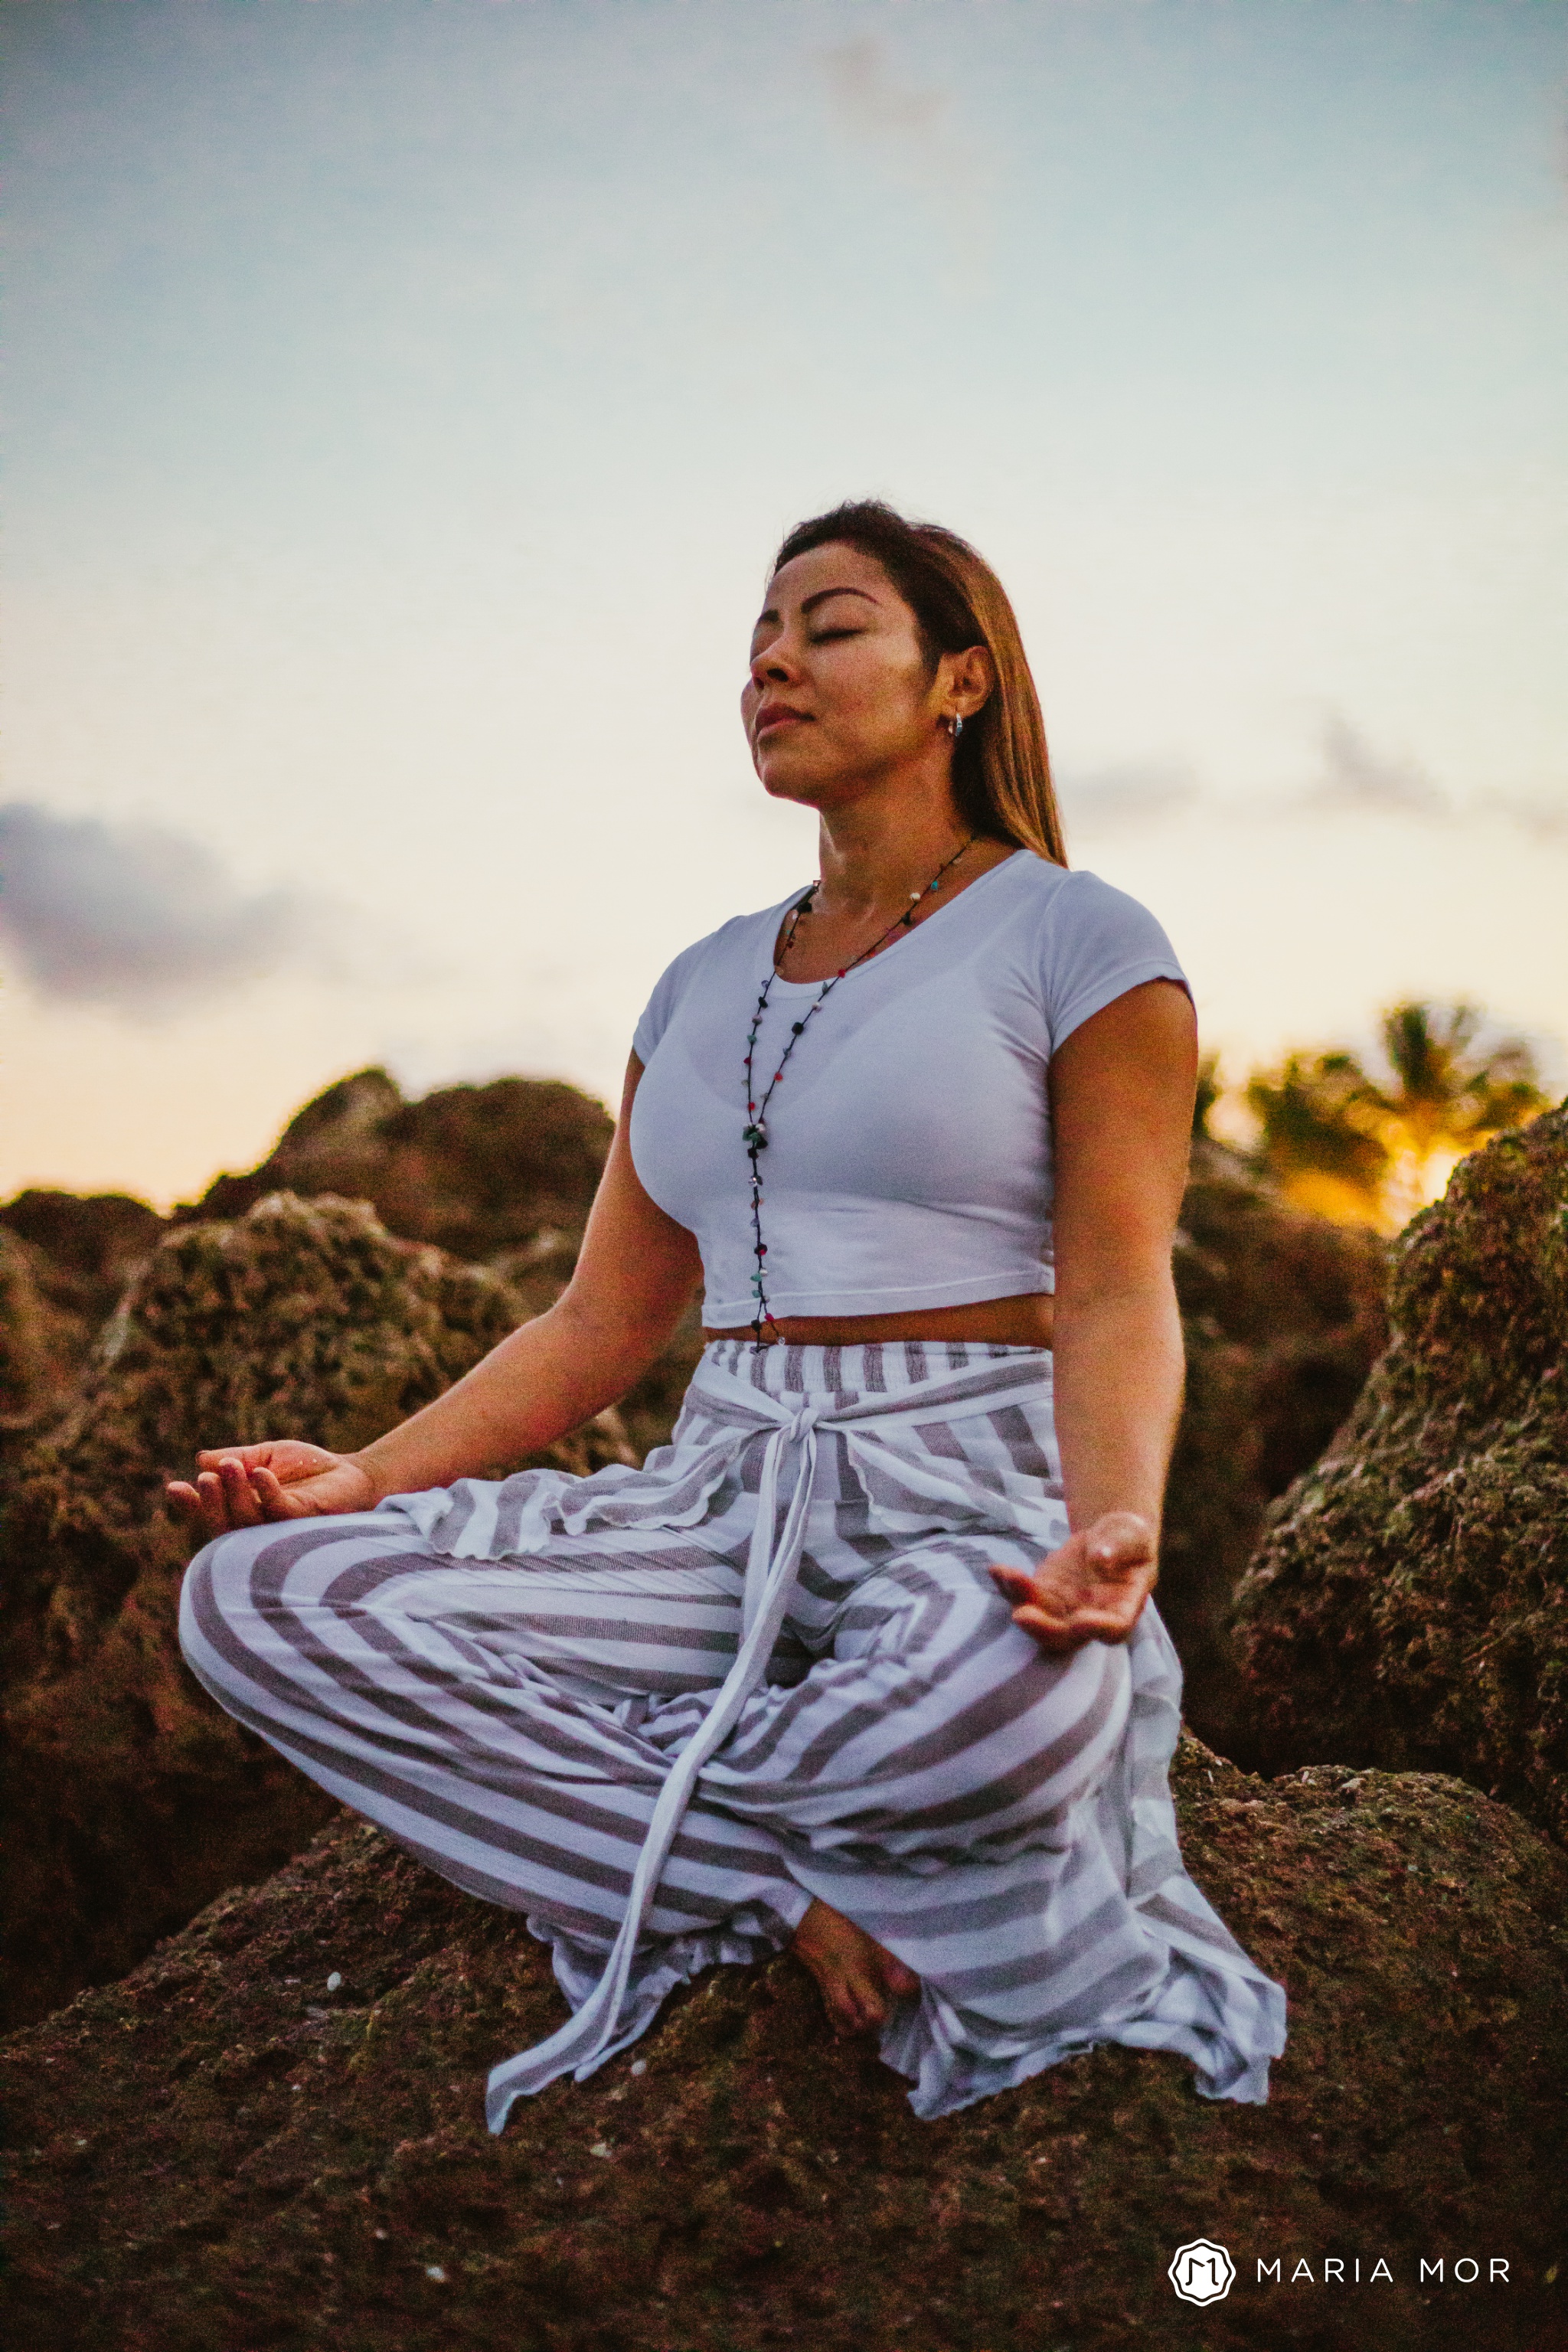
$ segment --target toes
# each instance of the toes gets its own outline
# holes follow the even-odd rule
[[[863,2034],[884,2026],[892,2004],[920,1994],[920,1979],[901,1962],[861,1928],[821,1903],[814,1903],[793,1938],[795,1950],[815,1979],[832,2028],[840,2036]]]

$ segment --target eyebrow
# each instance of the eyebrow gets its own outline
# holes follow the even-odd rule
[[[863,597],[866,601],[878,602],[877,598],[869,592],[847,585],[825,588],[803,599],[800,608],[803,614],[808,614],[822,603],[833,597],[847,594]],[[759,614],[756,626],[766,621],[776,620],[780,617],[777,608],[769,605]]]

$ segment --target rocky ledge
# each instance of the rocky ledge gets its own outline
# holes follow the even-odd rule
[[[1517,1816],[1449,1778],[1326,1769],[1264,1783],[1185,1742],[1176,1776],[1185,1851],[1196,1879],[1291,1998],[1291,2039],[1266,2107],[1202,2102],[1178,2062],[1106,2048],[934,2126],[912,2118],[900,2084],[868,2052],[829,2041],[809,1981],[791,1959],[700,1979],[633,2053],[520,2107],[499,2140],[484,2130],[479,2095],[489,2064],[548,2031],[563,2011],[542,1954],[513,1915],[465,1898],[357,1820],[342,1816],[268,1884],[224,1895],[116,1987],[89,1992],[3,2049],[13,2165],[8,2344],[22,2352],[1124,2352],[1132,2345],[1221,2352],[1412,2352],[1462,2340],[1472,2352],[1562,2347],[1555,2284],[1568,2213],[1560,2122],[1568,2071],[1568,1862]],[[1175,2247],[1201,2236],[1226,2245],[1238,2273],[1229,2297],[1200,2313],[1176,2301],[1165,2273]]]

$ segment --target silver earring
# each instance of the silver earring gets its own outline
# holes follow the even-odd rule
[[[956,748],[961,737],[964,722],[961,714],[954,713],[950,716],[948,723],[952,744]]]

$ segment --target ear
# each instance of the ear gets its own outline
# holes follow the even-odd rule
[[[988,701],[996,686],[996,672],[991,655],[985,646],[978,645],[956,654],[943,656],[942,666],[947,674],[945,678],[947,708],[956,709],[967,721]]]

